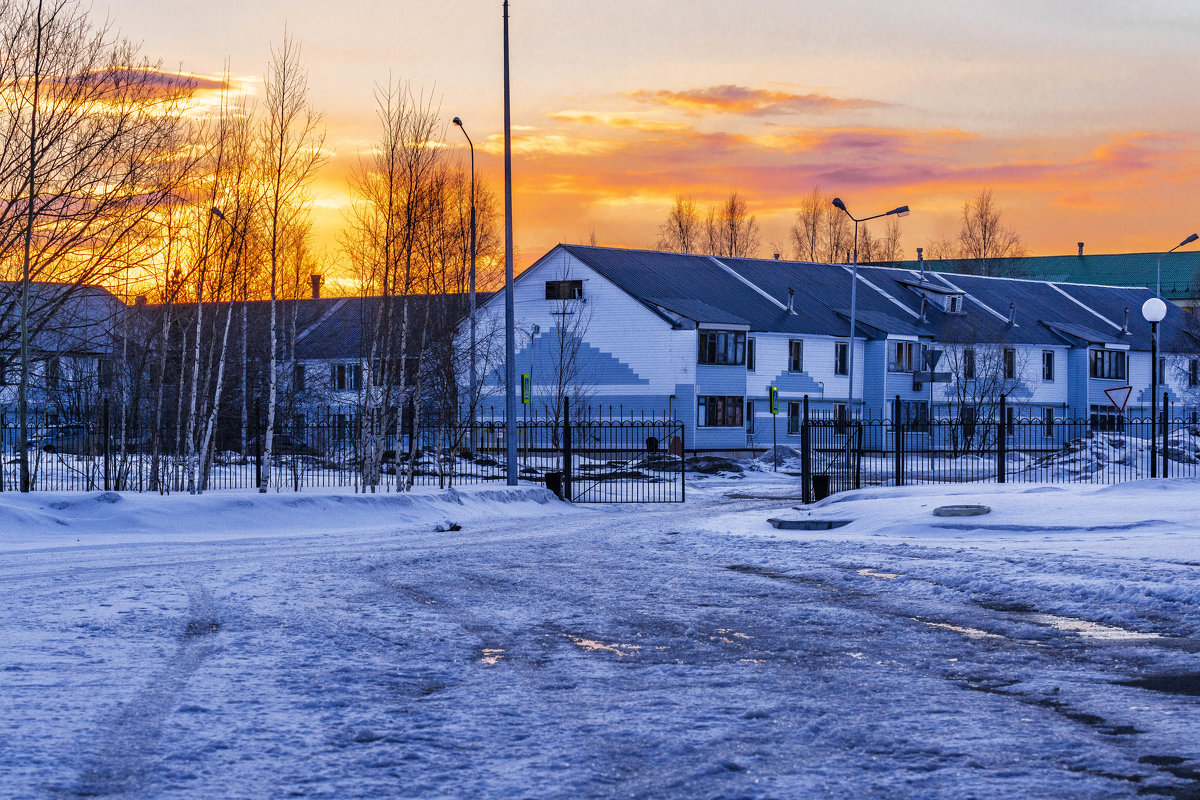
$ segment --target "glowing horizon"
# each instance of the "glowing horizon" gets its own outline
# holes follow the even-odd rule
[[[906,203],[913,211],[902,223],[905,257],[930,240],[955,235],[962,202],[987,187],[1032,256],[1073,253],[1081,240],[1089,253],[1166,250],[1200,225],[1187,193],[1200,167],[1200,112],[1177,100],[1177,88],[1200,76],[1188,44],[1200,26],[1200,10],[1154,1],[1133,8],[1100,4],[1029,5],[1016,15],[994,7],[963,9],[949,1],[923,0],[900,9],[861,4],[747,2],[734,9],[713,0],[696,0],[684,14],[665,0],[625,6],[577,8],[550,0],[517,0],[512,5],[514,228],[519,269],[562,241],[650,248],[676,194],[708,206],[737,190],[760,221],[764,258],[786,241],[795,205],[817,185],[865,215]],[[332,157],[315,184],[314,243],[332,282],[345,281],[337,240],[348,198],[345,176],[375,139],[373,84],[402,76],[439,106],[449,151],[466,161],[466,141],[448,122],[461,115],[475,143],[477,170],[497,194],[501,188],[500,2],[393,3],[359,0],[338,9],[296,0],[285,23],[302,45],[314,107],[325,112]],[[123,31],[185,74],[217,80],[227,61],[241,92],[259,93],[269,45],[282,39],[285,18],[223,0],[175,13],[147,0],[111,0],[103,9]]]

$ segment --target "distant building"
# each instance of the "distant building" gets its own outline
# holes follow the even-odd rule
[[[1156,288],[1160,253],[1144,253],[1084,255],[1082,243],[1076,255],[1046,256],[988,259],[982,262],[972,259],[925,260],[924,267],[928,271],[964,274],[980,274],[986,270],[987,274],[1063,283]],[[1195,314],[1200,307],[1200,251],[1179,251],[1161,256],[1161,288],[1163,298]],[[911,270],[918,269],[918,261],[898,261],[879,265]]]
[[[1150,327],[1141,317],[1141,305],[1154,291],[1054,281],[970,276],[908,268],[860,267],[857,290],[857,334],[850,351],[851,268],[847,265],[729,258],[559,244],[516,279],[517,344],[516,373],[530,375],[530,415],[552,415],[560,397],[569,396],[576,414],[670,415],[685,422],[685,448],[698,451],[732,451],[771,446],[773,432],[781,444],[797,443],[805,396],[811,413],[836,421],[852,417],[891,420],[897,407],[906,421],[951,417],[970,425],[994,419],[1000,394],[1006,395],[1008,417],[1041,420],[1049,448],[1069,437],[1055,419],[1087,419],[1094,430],[1120,427],[1124,418],[1104,390],[1132,386],[1126,414],[1143,415],[1150,410]],[[1175,403],[1192,408],[1200,376],[1200,342],[1189,331],[1189,315],[1172,303],[1161,329],[1165,381]],[[502,375],[492,371],[483,414],[503,415]],[[503,297],[498,295],[482,308],[481,317],[494,327],[503,318]],[[940,381],[922,381],[927,352],[939,351]],[[778,416],[770,414],[770,388],[778,390]],[[854,369],[853,409],[849,395],[849,370]]]

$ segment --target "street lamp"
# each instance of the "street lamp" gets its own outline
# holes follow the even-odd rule
[[[905,205],[877,215],[859,219],[850,214],[844,202],[839,198],[834,198],[831,204],[843,212],[855,223],[851,294],[849,354],[849,361],[848,365],[849,377],[848,404],[851,417],[855,414],[854,397],[855,354],[856,312],[857,278],[857,236],[859,223],[887,216],[895,215],[899,217],[907,216],[910,212],[909,207]]]
[[[1161,298],[1161,264],[1163,255],[1173,252],[1177,249],[1193,242],[1200,238],[1200,235],[1193,233],[1177,245],[1164,253],[1159,254],[1157,259],[1156,280],[1156,297]]]
[[[476,449],[474,415],[477,400],[476,331],[476,213],[475,168],[473,143],[460,118],[456,116],[452,121],[463,133],[469,143],[471,172],[470,207],[470,285],[469,289],[470,361],[468,410],[471,415],[470,426],[470,445],[472,453]]]
[[[503,35],[504,161],[505,183],[504,195],[505,215],[505,375],[506,391],[505,400],[507,485],[515,487],[518,483],[516,437],[516,386],[515,343],[514,258],[512,213],[511,138],[511,114],[509,70],[509,1],[503,0]]]
[[[1165,302],[1158,296],[1145,301],[1142,307],[1142,316],[1151,324],[1151,385],[1150,400],[1151,446],[1150,477],[1157,477],[1157,424],[1156,403],[1158,383],[1157,325],[1165,318],[1167,310]]]

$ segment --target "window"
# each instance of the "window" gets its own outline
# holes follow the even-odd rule
[[[794,401],[789,401],[787,405],[787,433],[793,435],[800,433],[802,418],[802,402]]]
[[[916,401],[900,400],[900,421],[906,426],[909,431],[929,431],[929,424],[928,401]]]
[[[1166,369],[1166,358],[1160,355],[1158,363],[1158,377],[1159,383],[1165,384],[1167,372]]]
[[[52,358],[47,360],[46,365],[46,384],[48,389],[53,390],[59,388],[60,374],[60,362],[58,358]]]
[[[755,419],[754,400],[747,400],[745,404],[745,426],[748,434],[753,434],[755,431]]]
[[[843,435],[848,433],[849,417],[847,404],[843,403],[835,403],[833,406],[835,425],[835,433]]]
[[[1187,383],[1188,387],[1193,388],[1200,386],[1200,359],[1190,359],[1188,367],[1188,376]]]
[[[976,377],[976,354],[974,348],[967,348],[962,351],[963,361],[963,380],[974,380]]]
[[[113,360],[106,358],[101,358],[97,360],[97,375],[99,388],[103,390],[110,389],[113,384]]]
[[[1093,431],[1106,432],[1124,432],[1124,416],[1113,405],[1090,405],[1090,424]]]
[[[743,404],[744,398],[739,396],[699,396],[698,401],[698,425],[702,427],[741,427],[743,423]]]
[[[305,365],[298,363],[294,365],[293,388],[296,392],[304,391],[306,387],[306,378]]]
[[[545,282],[545,299],[550,300],[576,300],[582,298],[582,280],[556,280]]]
[[[949,295],[947,299],[946,311],[949,313],[954,314],[960,313],[962,309],[962,297],[958,295]]]
[[[1096,349],[1090,351],[1089,374],[1090,378],[1124,380],[1126,377],[1126,352],[1117,350]]]
[[[791,372],[803,372],[803,340],[789,340],[789,363],[788,370]]]
[[[849,375],[849,344],[846,342],[835,342],[835,363],[834,367],[835,375]]]
[[[699,345],[698,363],[706,365],[741,365],[745,363],[746,333],[737,331],[704,330],[700,332],[698,337]]]
[[[1042,407],[1042,421],[1043,435],[1046,437],[1054,437],[1055,415],[1055,409],[1052,407]]]
[[[331,389],[338,391],[356,391],[360,389],[361,383],[361,365],[355,364],[336,364],[331,366]]]
[[[1005,380],[1012,380],[1016,378],[1016,360],[1015,349],[1011,348],[1004,348],[1003,353],[1003,372]]]
[[[888,371],[893,372],[913,372],[915,343],[911,342],[893,342],[889,347],[889,356]]]
[[[1016,409],[1012,406],[1005,406],[1005,418],[1006,436],[1012,436],[1015,434],[1015,413]]]
[[[1043,382],[1054,382],[1055,378],[1055,355],[1053,350],[1044,350],[1042,354]]]
[[[755,371],[755,338],[748,338],[746,344],[746,365],[748,371]]]
[[[976,427],[976,408],[973,406],[964,406],[961,408],[960,419],[964,439],[969,441],[974,438]]]

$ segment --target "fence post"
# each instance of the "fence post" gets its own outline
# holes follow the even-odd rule
[[[109,437],[110,430],[109,421],[109,400],[105,396],[102,406],[102,419],[101,421],[102,449],[104,480],[104,490],[107,491],[111,490],[110,458]]]
[[[904,485],[903,425],[901,418],[901,400],[898,393],[894,399],[892,412],[893,422],[894,462],[894,482],[896,486]]]
[[[255,441],[255,485],[260,493],[267,491],[262,482],[263,452],[264,444],[262,428],[261,411],[261,402],[256,398],[255,406],[254,425],[256,434]]]
[[[1006,423],[1007,413],[1006,394],[1001,394],[999,400],[999,418],[997,422],[997,483],[1006,483],[1006,462],[1007,458]]]
[[[809,397],[806,393],[803,397],[803,415],[801,429],[801,446],[802,454],[801,458],[802,474],[802,503],[807,504],[812,503],[812,485],[811,440]]]
[[[564,499],[569,502],[573,502],[572,491],[572,448],[569,397],[563,397],[563,474],[562,478]]]
[[[1161,425],[1162,436],[1161,447],[1161,473],[1163,478],[1169,477],[1168,472],[1168,456],[1167,447],[1169,420],[1169,392],[1164,392],[1162,398]]]

